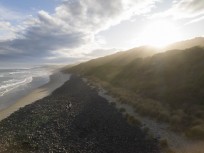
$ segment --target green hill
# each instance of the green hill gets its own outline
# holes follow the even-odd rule
[[[161,53],[155,54],[155,49],[151,50],[150,48],[139,48],[125,52],[121,52],[113,55],[89,61],[90,62],[83,63],[69,69],[67,70],[87,77],[93,81],[100,83],[105,88],[123,102],[126,102],[134,106],[137,112],[155,118],[160,121],[169,122],[172,129],[177,131],[181,131],[191,138],[204,138],[204,70],[203,72],[204,64],[204,48],[200,47],[195,47],[183,50],[173,50]]]

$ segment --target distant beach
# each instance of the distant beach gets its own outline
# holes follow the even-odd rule
[[[23,68],[4,68],[6,69],[1,68],[0,71],[0,111],[1,111],[9,107],[14,104],[17,100],[29,94],[29,93],[43,85],[48,83],[50,79],[50,75],[55,71],[55,67],[41,66],[37,66],[39,67]]]
[[[69,74],[65,74],[59,71],[56,71],[55,73],[54,71],[52,75],[50,75],[50,79],[49,82],[43,85],[36,89],[32,90],[26,94],[27,95],[20,97],[22,96],[17,96],[15,100],[8,102],[12,104],[8,107],[0,111],[0,121],[19,109],[20,108],[25,106],[37,100],[42,99],[42,98],[47,96],[53,92],[56,89],[63,85],[70,77],[70,75]],[[24,92],[26,92],[25,90]]]

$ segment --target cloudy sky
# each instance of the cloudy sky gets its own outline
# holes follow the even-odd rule
[[[0,0],[0,64],[4,65],[8,63],[12,64],[21,63],[37,64],[42,63],[73,63],[113,53],[119,50],[123,50],[142,45],[151,45],[161,47],[174,42],[200,36],[204,36],[204,0],[114,0],[19,0]]]

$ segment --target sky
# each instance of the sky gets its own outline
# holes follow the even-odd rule
[[[182,40],[190,39],[196,37],[204,36],[204,0],[115,0],[28,0],[0,0],[0,65],[33,64],[71,64],[114,53],[118,51],[125,50],[135,47],[145,45],[150,45],[158,47],[162,47],[171,43]]]

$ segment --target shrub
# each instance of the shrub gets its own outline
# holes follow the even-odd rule
[[[170,120],[170,123],[173,125],[179,124],[180,123],[182,119],[181,116],[175,115],[173,115]]]
[[[139,120],[130,115],[126,115],[127,120],[129,124],[137,126],[141,126],[142,124]]]
[[[204,125],[197,125],[189,129],[186,133],[187,136],[194,139],[204,139]]]

